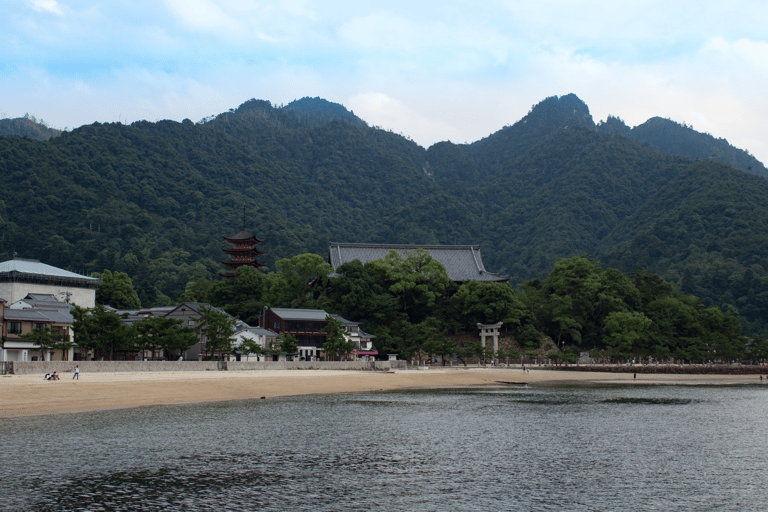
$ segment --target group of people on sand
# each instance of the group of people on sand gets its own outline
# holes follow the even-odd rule
[[[46,381],[51,380],[60,380],[60,376],[54,371],[54,372],[45,374],[45,379]],[[75,379],[79,380],[79,365],[74,368],[73,380],[76,380]]]

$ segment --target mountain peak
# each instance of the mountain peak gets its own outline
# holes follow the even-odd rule
[[[343,105],[326,100],[319,97],[305,97],[287,104],[283,108],[314,124],[323,124],[337,120],[341,120],[355,125],[368,126],[363,120],[354,115],[354,113],[346,109]]]
[[[575,94],[571,93],[560,97],[556,96],[549,97],[532,107],[531,111],[523,119],[524,123],[556,128],[566,124],[575,124],[594,128],[595,125],[587,105],[579,98]]]

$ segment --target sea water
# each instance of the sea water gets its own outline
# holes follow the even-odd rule
[[[436,390],[350,394],[127,409],[0,420],[0,510],[231,510],[496,511],[500,510],[639,511],[764,511],[768,502],[768,387],[618,386],[600,387],[519,388]]]

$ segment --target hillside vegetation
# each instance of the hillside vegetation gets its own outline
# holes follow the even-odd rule
[[[262,260],[272,271],[277,260],[308,252],[327,257],[328,241],[401,243],[480,244],[488,270],[510,274],[512,284],[548,276],[557,258],[587,254],[606,265],[630,272],[638,268],[659,274],[681,290],[704,298],[704,304],[742,315],[746,332],[761,332],[768,309],[768,209],[768,175],[760,162],[724,141],[665,120],[653,119],[631,130],[616,117],[595,125],[587,106],[574,95],[546,98],[522,119],[473,144],[438,143],[426,149],[397,134],[372,127],[341,106],[316,98],[306,98],[278,108],[263,100],[250,100],[236,109],[196,123],[188,120],[87,125],[46,140],[15,136],[0,137],[0,165],[6,185],[0,191],[0,258],[27,257],[80,272],[125,271],[133,280],[144,306],[180,299],[187,284],[199,278],[217,279],[225,258],[223,237],[240,231],[245,208],[247,229],[264,239]]]

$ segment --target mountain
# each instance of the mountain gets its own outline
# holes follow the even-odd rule
[[[317,98],[303,98],[281,108],[257,99],[204,121],[115,123],[86,125],[46,141],[14,136],[0,137],[0,170],[9,186],[0,190],[0,258],[26,257],[84,273],[107,269],[129,273],[146,306],[178,298],[189,282],[199,278],[217,279],[225,258],[223,237],[242,230],[244,206],[246,228],[264,241],[262,261],[273,270],[276,260],[309,251],[325,256],[330,242],[481,244],[485,264],[491,271],[510,274],[512,284],[546,276],[557,257],[589,254],[606,264],[630,271],[637,267],[658,273],[682,289],[704,297],[706,303],[741,313],[748,333],[768,327],[768,209],[768,181],[756,175],[762,164],[752,162],[749,174],[712,159],[675,154],[684,143],[657,148],[643,127],[630,128],[613,116],[596,126],[586,105],[575,95],[546,98],[519,121],[469,145],[442,142],[425,149],[399,135],[369,126],[342,106]],[[664,124],[675,141],[709,141],[688,128]],[[740,153],[721,147],[720,158]]]
[[[42,120],[38,120],[33,116],[25,115],[24,117],[18,118],[6,118],[0,119],[0,136],[18,136],[27,137],[38,140],[47,140],[61,134],[62,130],[55,129],[50,127]]]
[[[688,126],[664,118],[654,117],[642,124],[630,129],[618,118],[610,116],[607,121],[597,125],[597,130],[609,133],[618,133],[642,142],[646,142],[655,148],[666,153],[685,157],[694,160],[706,160],[724,163],[736,169],[768,179],[768,169],[753,156],[746,151],[731,146],[727,140],[720,138],[716,139],[712,135],[700,133]]]

